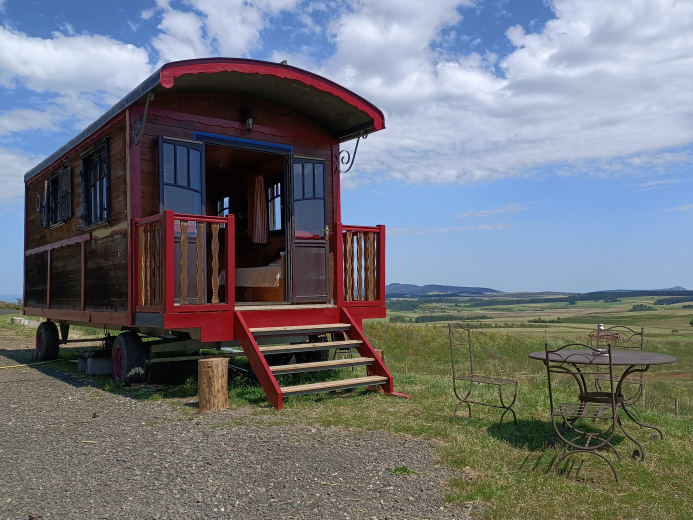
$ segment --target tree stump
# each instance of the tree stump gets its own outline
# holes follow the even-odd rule
[[[198,360],[198,383],[199,405],[199,412],[215,410],[227,409],[229,405],[228,396],[228,358],[211,358]]]

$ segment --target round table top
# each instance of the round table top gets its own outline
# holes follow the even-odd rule
[[[611,350],[612,365],[657,365],[670,364],[678,361],[675,357],[664,354],[655,353],[637,350]],[[572,364],[584,364],[605,365],[609,365],[609,356],[605,355],[594,356],[592,350],[585,349],[570,350],[566,349],[558,352],[550,353],[549,360],[555,362],[564,362]],[[546,351],[540,351],[529,353],[530,358],[544,361],[546,358]]]

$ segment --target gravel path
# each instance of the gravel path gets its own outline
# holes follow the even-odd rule
[[[451,507],[445,504],[444,482],[455,475],[437,463],[426,441],[379,432],[366,432],[302,426],[266,427],[251,417],[247,409],[193,415],[167,401],[141,402],[94,388],[89,381],[43,366],[0,370],[0,519],[187,519],[192,518],[275,519],[469,519],[470,507]],[[34,346],[32,340],[13,337],[0,329],[0,366],[13,364]],[[386,470],[405,465],[419,475],[393,476]]]

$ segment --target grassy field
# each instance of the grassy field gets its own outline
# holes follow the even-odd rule
[[[475,327],[492,328],[498,331],[511,331],[515,333],[564,337],[573,334],[583,337],[585,331],[594,330],[599,323],[607,325],[625,325],[633,327],[644,327],[648,337],[655,339],[673,339],[691,337],[693,333],[691,322],[693,318],[693,309],[684,307],[692,302],[671,305],[654,305],[655,301],[661,297],[649,297],[619,297],[617,302],[593,301],[579,301],[572,305],[565,303],[542,303],[494,306],[473,308],[459,305],[465,300],[451,299],[445,302],[427,304],[424,300],[418,300],[419,306],[416,310],[407,312],[388,310],[388,317],[383,321],[388,321],[392,318],[402,318],[411,320],[429,315],[449,315],[452,323],[458,316],[462,317],[478,315],[487,315],[489,319],[468,321]],[[631,312],[634,305],[643,305],[656,309],[652,311]],[[547,321],[560,319],[560,323],[529,323],[539,318]],[[442,324],[447,322],[436,322]]]
[[[593,305],[588,308],[602,316],[634,318],[629,324],[644,323],[647,350],[677,356],[677,364],[652,368],[646,384],[646,398],[640,409],[644,421],[658,426],[665,432],[665,441],[649,441],[649,430],[638,430],[633,424],[629,429],[646,447],[647,458],[643,463],[628,458],[635,446],[620,434],[614,441],[623,461],[616,464],[620,481],[616,484],[607,465],[596,457],[587,455],[575,457],[555,474],[552,467],[562,449],[544,444],[545,437],[551,432],[546,377],[543,365],[528,358],[528,352],[542,350],[545,336],[552,345],[585,337],[592,323],[550,324],[540,328],[481,328],[473,330],[475,366],[480,374],[518,378],[520,382],[516,406],[517,426],[508,421],[500,428],[498,410],[480,407],[473,408],[473,418],[467,418],[465,410],[453,425],[452,415],[456,402],[452,390],[447,329],[441,324],[416,325],[375,322],[365,324],[365,333],[375,348],[384,349],[388,366],[394,375],[396,390],[410,394],[412,399],[397,398],[365,390],[288,398],[281,413],[268,407],[261,389],[251,379],[232,378],[229,391],[231,408],[248,407],[250,416],[258,416],[265,422],[278,425],[297,422],[306,424],[378,430],[423,437],[432,441],[441,462],[461,471],[460,476],[447,484],[448,501],[455,503],[482,501],[490,505],[482,513],[486,518],[509,519],[523,518],[670,519],[693,518],[693,336],[681,324],[681,333],[672,333],[669,324],[660,327],[659,317],[671,314],[662,321],[685,324],[692,331],[682,308],[646,313],[629,313],[630,301],[611,306],[612,312],[607,312],[604,305]],[[153,392],[131,391],[127,394],[139,399],[164,399],[177,406],[182,398],[196,395],[196,384],[191,378],[186,385]],[[107,391],[126,392],[123,388],[103,378],[95,378]],[[565,381],[559,390],[566,399],[575,399],[573,384]],[[489,387],[482,387],[479,395],[488,399],[496,398]],[[55,365],[74,372],[74,365],[64,359]],[[674,416],[674,401],[680,399],[680,416]],[[535,313],[527,312],[524,321],[536,317]],[[546,309],[546,316],[555,316],[555,309]],[[607,327],[616,320],[603,320]],[[6,327],[1,316],[0,327]]]

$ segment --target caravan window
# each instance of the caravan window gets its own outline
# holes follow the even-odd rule
[[[108,140],[104,139],[91,150],[82,156],[82,177],[83,195],[82,216],[84,228],[108,221],[110,213],[110,186]]]

